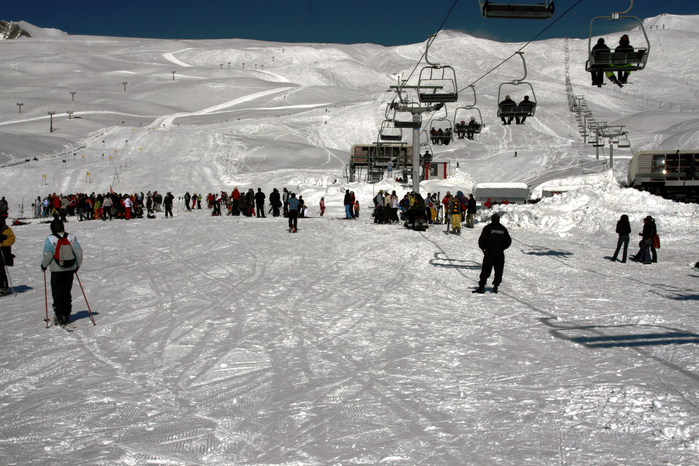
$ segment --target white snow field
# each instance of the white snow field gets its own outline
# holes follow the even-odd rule
[[[544,183],[581,188],[532,204],[497,208],[512,237],[500,293],[472,294],[483,258],[476,241],[491,212],[480,211],[475,229],[448,236],[442,224],[419,233],[396,225],[373,225],[368,206],[378,189],[396,190],[401,197],[411,187],[390,181],[348,183],[344,175],[351,144],[374,142],[397,73],[407,77],[424,50],[424,43],[388,48],[373,45],[287,44],[240,40],[186,41],[70,36],[34,28],[34,38],[0,42],[0,157],[0,194],[9,201],[11,218],[26,217],[29,224],[14,226],[16,265],[9,270],[16,295],[0,298],[0,465],[576,465],[699,464],[699,273],[687,265],[699,261],[699,205],[675,203],[622,186],[631,151],[616,149],[613,173],[580,138],[566,97],[564,39],[535,42],[525,48],[529,81],[535,88],[539,109],[525,125],[501,126],[494,115],[499,84],[522,77],[521,61],[512,60],[475,84],[487,128],[475,141],[460,140],[434,148],[436,160],[452,162],[448,180],[422,182],[421,192],[469,191],[476,182],[527,182],[539,194]],[[32,217],[32,199],[52,193],[108,192],[111,186],[117,192],[215,192],[223,190],[288,188],[306,198],[314,218],[299,220],[299,233],[289,234],[284,218],[212,217],[207,209],[176,213],[173,219],[78,222],[72,217],[66,227],[78,237],[86,256],[78,277],[73,289],[73,333],[45,325],[45,287],[39,264],[48,224]],[[699,16],[663,16],[645,20],[653,47],[646,70],[631,75],[632,86],[592,88],[584,67],[588,40],[570,40],[570,73],[575,93],[584,96],[597,121],[626,125],[634,149],[699,149]],[[439,34],[429,57],[454,67],[464,88],[524,44],[499,43],[449,31]],[[655,217],[662,243],[657,264],[612,263],[616,220],[627,213],[633,225],[631,255],[645,215]],[[363,207],[358,221],[340,220],[344,190],[353,189]],[[321,195],[328,203],[325,217],[316,217]],[[642,33],[631,31],[631,44],[642,46]]]

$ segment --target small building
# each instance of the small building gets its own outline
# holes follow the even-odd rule
[[[530,197],[530,191],[527,183],[517,182],[512,183],[478,183],[473,186],[473,194],[476,202],[482,205],[489,199],[494,203],[501,203],[505,200],[511,204],[525,204]]]
[[[450,162],[438,162],[425,163],[423,180],[447,179],[448,174],[450,170]]]

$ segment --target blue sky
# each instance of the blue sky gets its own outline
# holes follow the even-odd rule
[[[454,0],[357,0],[349,1],[327,0],[259,0],[251,1],[229,0],[130,0],[112,1],[90,0],[24,0],[5,3],[0,11],[0,19],[11,21],[26,21],[37,26],[56,28],[72,34],[82,35],[193,39],[238,38],[285,42],[375,43],[387,46],[423,42],[428,35],[437,31],[454,4]],[[476,0],[458,0],[444,27],[502,41],[526,41],[532,38],[572,6],[578,0],[556,0],[556,15],[551,21],[526,20],[483,19]],[[613,11],[625,11],[630,4],[630,0],[583,0],[574,9],[550,28],[541,38],[570,36],[580,38],[589,36],[589,23],[593,17],[608,15]],[[630,14],[642,19],[664,13],[679,14],[699,14],[699,0],[636,0]],[[537,3],[545,0],[508,0],[514,3]]]

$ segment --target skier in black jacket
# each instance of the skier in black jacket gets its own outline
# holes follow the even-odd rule
[[[266,217],[264,210],[264,204],[266,197],[266,195],[260,190],[262,189],[258,187],[258,191],[254,196],[256,204],[257,210],[256,214],[258,218],[262,218]]]
[[[498,293],[498,287],[501,283],[505,259],[504,252],[511,244],[511,238],[506,228],[500,224],[500,218],[498,214],[493,214],[490,224],[484,227],[478,241],[479,248],[484,252],[484,257],[480,276],[479,287],[472,292],[475,293],[485,293],[484,287],[494,267],[495,273],[493,284],[493,292]]]
[[[279,191],[275,187],[269,197],[269,201],[272,207],[273,211],[273,216],[277,218],[280,214],[281,198]]]
[[[617,261],[617,259],[620,249],[623,247],[622,263],[626,263],[627,259],[627,254],[629,242],[629,237],[631,230],[629,219],[627,215],[622,215],[620,219],[617,223],[616,230],[617,235],[618,233],[618,241],[616,249],[614,254],[611,260],[613,262]]]

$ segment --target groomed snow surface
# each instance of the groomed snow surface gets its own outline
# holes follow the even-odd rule
[[[475,183],[525,182],[538,194],[544,185],[579,188],[532,204],[495,207],[513,237],[499,294],[473,295],[483,257],[476,240],[493,211],[479,211],[475,229],[452,235],[443,224],[418,233],[397,225],[374,225],[370,216],[371,197],[381,188],[404,194],[411,187],[390,181],[377,184],[348,183],[343,175],[351,144],[375,141],[396,72],[408,77],[425,44],[396,47],[275,44],[251,41],[169,41],[51,35],[0,43],[3,70],[0,120],[0,194],[9,200],[11,217],[28,216],[29,225],[14,226],[16,262],[9,272],[17,295],[0,298],[0,465],[572,465],[699,464],[699,273],[687,265],[699,261],[699,206],[675,203],[621,186],[631,152],[615,149],[614,173],[581,141],[565,95],[563,39],[532,43],[527,49],[529,79],[537,87],[538,114],[523,126],[500,126],[494,114],[499,83],[521,77],[521,63],[509,62],[477,85],[486,126],[478,139],[433,148],[436,161],[452,161],[449,180],[422,182],[421,192],[469,191]],[[38,265],[49,226],[30,216],[32,199],[52,193],[108,192],[111,185],[116,192],[210,192],[287,187],[305,198],[314,218],[299,219],[299,233],[289,234],[285,218],[211,217],[209,210],[176,211],[173,218],[78,222],[71,217],[66,229],[77,236],[86,254],[78,278],[73,289],[73,333],[46,325],[45,279]],[[658,17],[652,23],[668,27],[650,31],[655,55],[627,91],[592,88],[582,66],[588,41],[571,40],[571,80],[598,120],[627,125],[634,149],[697,149],[699,118],[680,106],[691,104],[699,53],[689,45],[699,34],[697,17]],[[467,84],[520,48],[448,31],[438,37],[429,53],[453,66]],[[629,253],[634,255],[643,217],[654,216],[662,242],[658,264],[612,263],[616,220],[629,214],[633,230]],[[362,206],[359,220],[344,220],[343,193],[353,189]],[[316,217],[321,195],[328,205],[325,218]],[[48,133],[48,111],[54,111],[54,133]],[[82,118],[67,120],[66,108]]]
[[[79,275],[97,324],[93,326],[77,282],[73,288],[75,333],[44,327],[45,303],[39,256],[49,225],[40,223],[16,227],[19,262],[10,272],[19,296],[2,298],[3,327],[1,449],[4,464],[263,464],[268,465],[381,464],[697,464],[699,437],[696,301],[699,297],[698,274],[686,265],[696,248],[696,207],[659,202],[658,226],[663,242],[657,265],[611,263],[616,212],[625,207],[626,191],[613,190],[606,200],[591,192],[565,194],[531,207],[513,206],[501,212],[514,240],[507,254],[504,282],[498,294],[472,295],[483,257],[475,242],[488,215],[481,214],[475,229],[448,236],[440,225],[420,234],[397,225],[374,225],[364,212],[356,221],[339,220],[342,206],[332,205],[324,218],[300,219],[298,234],[288,233],[285,219],[210,217],[207,210],[177,213],[172,219],[69,223],[67,228],[78,235],[87,257]],[[630,211],[635,235],[647,196],[632,191],[637,211]],[[603,199],[609,210],[595,215]]]

